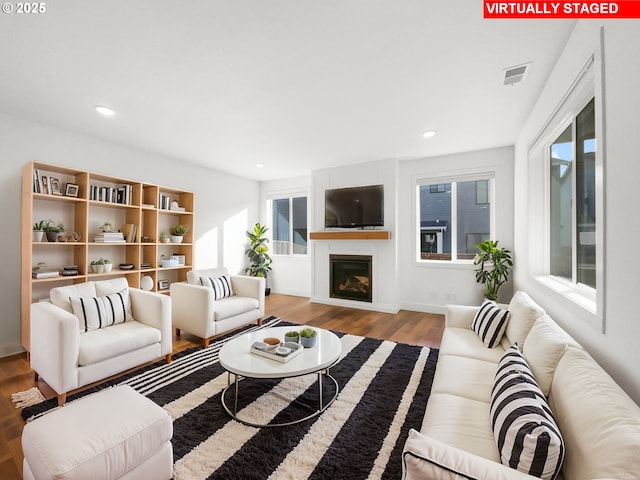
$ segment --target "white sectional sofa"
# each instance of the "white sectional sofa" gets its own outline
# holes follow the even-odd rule
[[[499,345],[488,349],[470,326],[479,307],[449,306],[446,313],[446,324],[431,393],[420,431],[412,430],[403,450],[403,479],[532,479],[537,478],[502,464],[490,420],[490,398],[498,363],[511,345],[517,343],[543,393],[547,398],[564,441],[564,461],[558,478],[569,480],[608,479],[640,479],[640,409],[578,343],[565,332],[525,292],[516,292],[508,308],[510,313],[506,331]]]
[[[36,375],[42,377],[47,384],[56,391],[59,405],[64,404],[68,392],[127,370],[164,357],[168,363],[171,359],[172,345],[171,316],[171,300],[168,296],[129,287],[126,278],[117,278],[111,280],[93,281],[54,288],[50,292],[50,301],[38,302],[31,305],[30,364]],[[99,328],[86,328],[74,311],[83,308],[78,299],[90,300],[85,307],[87,314],[96,301],[116,295],[124,290],[127,294],[125,322],[110,325],[105,315],[97,321],[102,322]]]

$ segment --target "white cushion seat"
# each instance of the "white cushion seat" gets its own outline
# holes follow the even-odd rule
[[[173,433],[172,419],[166,411],[128,386],[118,386],[103,390],[70,403],[27,424],[23,430],[22,443],[24,454],[24,478],[41,480],[50,479],[128,479],[141,478],[168,479],[172,477],[173,457],[171,441]]]
[[[480,401],[444,393],[432,393],[428,401],[422,426],[421,433],[438,440],[448,445],[478,456],[500,463],[500,456],[496,446],[490,422],[489,410],[490,406],[488,401]]]
[[[249,297],[241,297],[235,295],[217,300],[216,301],[217,305],[214,314],[214,320],[221,320],[238,315],[251,310],[255,310],[259,308],[259,302],[257,299]]]
[[[431,392],[434,393],[446,393],[481,401],[486,403],[486,399],[490,396],[494,380],[496,369],[495,363],[452,355],[443,355],[439,357]],[[456,378],[455,383],[448,379]]]
[[[445,354],[459,356],[489,362],[496,364],[500,359],[505,351],[501,344],[493,348],[478,348],[478,335],[472,330],[468,328],[457,328],[445,328],[441,342],[448,345]]]
[[[89,331],[79,336],[79,344],[78,365],[89,365],[113,358],[161,342],[160,330],[135,321],[130,321],[105,328]]]

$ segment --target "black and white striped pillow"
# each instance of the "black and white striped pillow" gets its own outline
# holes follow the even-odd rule
[[[560,472],[565,450],[562,437],[546,399],[538,386],[528,365],[515,344],[507,350],[499,363],[492,391],[490,407],[491,423],[497,447],[503,464],[522,472],[547,480],[554,480]]]
[[[489,348],[493,348],[498,345],[506,329],[509,318],[509,311],[502,309],[494,302],[489,300],[485,300],[478,311],[471,324],[470,328],[476,332],[483,342]]]
[[[201,283],[204,286],[212,288],[214,292],[214,296],[216,300],[228,297],[234,295],[229,275],[224,275],[219,277],[200,277]]]
[[[81,333],[102,328],[116,324],[123,323],[131,318],[128,314],[131,310],[129,295],[129,290],[126,288],[116,293],[102,297],[92,297],[70,298],[71,306],[74,314],[79,320]]]

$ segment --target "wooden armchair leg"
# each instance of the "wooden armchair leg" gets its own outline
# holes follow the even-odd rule
[[[37,372],[35,370],[34,373],[34,380],[36,383],[39,379],[39,376]]]
[[[263,320],[264,319],[260,318],[257,321],[257,325],[260,326],[262,326]]]
[[[176,335],[176,337],[179,338],[181,334],[181,332],[179,328],[177,328],[175,329]]]
[[[210,339],[208,338],[203,338],[203,347],[206,348],[209,346]]]
[[[66,394],[67,393],[57,394],[58,406],[64,406],[64,405],[66,402]]]
[[[172,359],[172,353],[170,353],[166,355],[165,359],[167,364],[170,363],[171,363]]]

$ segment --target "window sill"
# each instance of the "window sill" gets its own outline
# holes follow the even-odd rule
[[[598,307],[598,302],[596,296],[596,291],[592,288],[581,285],[576,285],[561,278],[549,275],[540,275],[531,277],[540,284],[563,299],[567,301],[566,305],[573,314],[581,318],[587,323],[602,333],[605,333],[605,328],[604,315],[602,312],[602,306]]]
[[[425,268],[436,268],[451,269],[470,270],[474,270],[475,268],[472,260],[458,260],[454,261],[448,260],[419,260],[415,262],[418,267]]]

